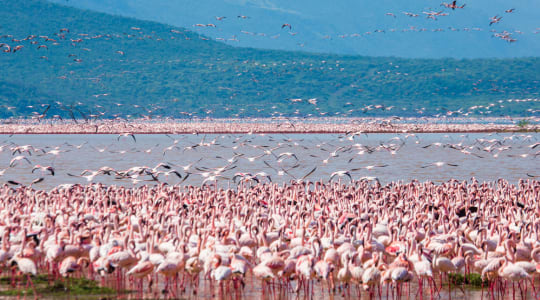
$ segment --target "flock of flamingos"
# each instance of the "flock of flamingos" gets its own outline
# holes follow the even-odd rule
[[[235,175],[236,187],[223,188],[216,184],[189,185],[157,183],[153,185],[131,186],[105,185],[101,183],[64,184],[47,191],[13,183],[0,186],[0,264],[15,288],[25,277],[37,297],[31,277],[46,273],[52,282],[70,277],[83,277],[132,291],[134,297],[165,297],[169,298],[205,296],[234,298],[262,293],[263,297],[284,298],[293,295],[306,298],[341,297],[398,298],[402,297],[431,298],[466,297],[464,286],[452,284],[451,273],[478,273],[483,280],[482,296],[491,299],[518,295],[522,298],[538,297],[536,275],[540,270],[539,208],[540,182],[534,177],[514,183],[501,179],[489,182],[451,180],[441,183],[411,181],[382,184],[369,178],[355,180],[345,171],[332,173],[335,180],[310,182],[306,177],[279,184],[261,176],[257,178],[241,173]],[[137,140],[133,134],[122,134],[117,138]],[[40,166],[38,172],[49,173],[50,169]],[[25,163],[21,159],[12,165]]]
[[[284,185],[270,183],[240,184],[236,190],[219,188],[209,185],[198,187],[160,185],[132,188],[105,186],[101,184],[60,186],[47,192],[25,187],[14,189],[4,185],[0,190],[2,201],[0,233],[3,239],[0,257],[4,272],[28,277],[30,284],[32,275],[49,274],[50,278],[81,276],[115,282],[117,287],[129,287],[141,294],[162,293],[175,298],[185,293],[197,295],[199,283],[209,286],[216,296],[240,295],[246,286],[261,283],[263,293],[279,295],[296,292],[305,297],[321,297],[326,293],[346,296],[367,295],[371,297],[411,295],[410,283],[417,282],[416,298],[450,297],[462,291],[453,291],[447,276],[450,272],[479,273],[486,281],[485,296],[491,298],[520,291],[523,298],[529,288],[536,295],[535,276],[540,269],[539,221],[537,200],[540,193],[540,182],[530,179],[515,185],[502,180],[487,183],[450,181],[442,184],[413,182],[383,185],[365,180],[345,184],[302,181]]]

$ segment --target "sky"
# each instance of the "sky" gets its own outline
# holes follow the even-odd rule
[[[540,0],[491,0],[457,1],[458,8],[453,9],[444,6],[442,1],[422,0],[397,1],[391,0],[368,1],[364,0],[339,0],[331,2],[316,0],[200,0],[196,1],[188,0],[51,0],[57,3],[119,15],[154,21],[187,28],[214,39],[234,46],[373,56],[390,56],[424,58],[440,58],[445,57],[466,58],[518,57],[537,56],[540,51]],[[503,17],[496,23],[490,24],[493,17]]]

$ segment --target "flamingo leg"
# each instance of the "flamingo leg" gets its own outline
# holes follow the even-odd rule
[[[431,277],[430,276],[431,283],[432,281],[433,291],[434,289],[437,293],[437,297],[440,297],[440,291],[437,289],[435,280]]]
[[[449,295],[449,299],[451,300],[451,282],[448,278]],[[442,281],[441,284],[442,286]]]
[[[11,272],[11,285],[14,289],[15,288],[17,283],[16,278],[16,273],[15,269],[12,269]]]
[[[534,284],[534,276],[533,276],[529,279],[533,290],[533,292],[535,296],[535,298],[538,298],[536,290]]]
[[[28,280],[27,284],[27,286],[29,282],[33,291],[34,297],[34,299],[38,299],[38,296],[34,285],[32,279],[31,279],[29,274],[27,274],[27,282]]]
[[[520,293],[521,299],[524,299],[524,292],[521,285],[521,281],[518,281],[518,286],[520,290]]]
[[[167,276],[165,278],[165,282],[164,291],[168,296],[169,294],[169,289],[170,291],[169,282],[169,277]]]
[[[24,288],[25,292],[27,290],[29,286],[29,281],[27,276],[27,281],[25,286]]]
[[[301,286],[302,288],[303,280],[300,278],[298,278],[298,284],[297,282],[296,292],[299,293]]]
[[[418,290],[416,294],[415,299],[418,295],[420,296],[420,300],[423,300],[423,278],[419,278],[418,281]]]
[[[484,282],[482,278],[481,281],[482,279],[481,284],[481,299],[483,299],[484,289]]]

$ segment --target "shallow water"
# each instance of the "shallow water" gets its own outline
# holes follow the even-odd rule
[[[144,282],[145,292],[142,296],[136,292],[114,295],[74,295],[66,293],[65,297],[41,297],[45,299],[82,299],[86,300],[97,299],[224,299],[267,299],[271,300],[286,299],[370,299],[370,294],[354,284],[350,286],[350,296],[346,294],[346,289],[341,290],[338,286],[335,292],[328,292],[327,283],[315,280],[311,281],[313,285],[312,297],[306,296],[304,292],[294,293],[297,281],[292,281],[288,289],[283,285],[274,284],[266,287],[264,293],[260,281],[249,275],[245,279],[245,286],[243,290],[233,288],[232,283],[221,290],[217,284],[201,278],[198,293],[194,295],[192,286],[188,284],[183,293],[177,286],[181,283],[170,283],[175,295],[166,293],[164,280],[161,276],[158,281],[159,289],[154,287],[153,292],[147,292],[147,281]],[[433,299],[454,299],[458,300],[473,299],[492,299],[487,287],[482,290],[481,288],[466,286],[461,287],[452,286],[451,296],[449,298],[449,289],[444,278],[444,284],[439,293],[433,291]],[[392,285],[381,286],[380,293],[376,289],[372,299],[420,299],[418,292],[418,284],[416,279],[408,285],[403,285],[400,298]],[[526,291],[522,282],[524,298],[521,297],[520,291],[517,282],[515,288],[515,299],[535,299],[534,294],[529,284]],[[495,299],[512,299],[512,284],[507,284],[505,294],[497,293]],[[116,276],[111,276],[105,280],[105,285],[116,288]],[[432,299],[430,289],[424,281],[423,299]],[[135,287],[128,280],[122,288],[136,291]],[[538,279],[535,283],[537,289],[539,284]],[[14,299],[16,297],[6,297]],[[32,298],[30,293],[28,297]]]
[[[273,182],[279,183],[301,178],[316,167],[315,171],[305,179],[328,181],[333,171],[361,168],[349,174],[355,180],[367,175],[376,177],[383,183],[400,180],[407,181],[412,180],[442,182],[450,179],[469,180],[473,177],[481,181],[491,181],[503,178],[512,182],[540,175],[540,166],[537,154],[540,147],[528,147],[540,141],[540,133],[514,134],[419,134],[412,136],[401,134],[367,134],[357,135],[351,140],[342,135],[320,134],[287,135],[281,134],[255,135],[136,135],[136,142],[130,137],[120,137],[116,135],[26,135],[0,136],[1,145],[5,145],[0,153],[0,168],[6,170],[0,181],[12,180],[28,185],[36,178],[43,177],[43,181],[33,186],[39,189],[49,189],[63,183],[89,183],[85,178],[68,176],[68,174],[79,175],[84,169],[95,170],[106,165],[117,170],[125,170],[135,166],[148,166],[152,168],[161,162],[170,164],[184,176],[189,172],[193,173],[181,184],[200,185],[206,177],[202,173],[208,169],[226,166],[233,169],[221,173],[225,178],[216,179],[221,186],[234,185],[231,179],[236,172],[247,173],[267,172]],[[21,160],[14,167],[9,168],[10,159],[19,154],[12,155],[10,148],[29,144],[48,152],[56,147],[63,152],[57,155],[31,151],[32,155],[22,152],[32,163]],[[132,179],[116,179],[112,176],[97,175],[92,182],[132,186]],[[54,166],[55,176],[36,170],[32,173],[32,167],[37,164]],[[173,174],[166,178],[161,174],[158,180],[172,184],[179,183],[182,179]],[[478,156],[468,155],[446,145],[458,144]],[[140,176],[138,184],[157,184],[148,176]],[[285,152],[294,153],[298,159],[287,157],[280,161],[277,156]],[[431,164],[439,161],[447,162],[458,166],[443,165],[439,167]],[[236,154],[243,154],[232,163],[226,162]],[[393,153],[382,146],[400,148]],[[188,171],[183,171],[182,166],[194,163]],[[362,168],[370,165],[388,165],[369,169]],[[362,154],[360,144],[370,148]],[[287,174],[277,174],[282,168],[288,170]],[[164,153],[164,149],[170,146],[176,147]],[[347,182],[349,177],[341,177],[342,182]],[[263,150],[272,150],[272,154],[265,154]],[[439,141],[443,146],[433,145]],[[186,147],[197,145],[192,150]],[[337,156],[330,156],[333,151]],[[86,143],[79,148],[74,147]]]

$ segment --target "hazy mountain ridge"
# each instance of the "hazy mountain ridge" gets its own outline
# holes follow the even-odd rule
[[[376,56],[423,57],[436,58],[451,57],[460,58],[537,56],[540,50],[540,1],[530,0],[511,1],[493,0],[458,1],[464,8],[454,10],[441,6],[441,1],[416,0],[408,1],[390,1],[344,0],[330,4],[326,1],[314,1],[256,0],[252,1],[236,0],[221,1],[211,0],[192,1],[186,0],[121,0],[112,2],[100,0],[51,0],[69,5],[190,28],[213,38],[222,39],[233,45],[263,48]],[[504,32],[510,33],[517,42],[509,43],[492,35]],[[489,26],[490,18],[498,15],[503,17],[499,23]],[[442,12],[443,16],[436,16],[436,20],[426,18],[428,12]],[[217,27],[199,27],[193,25],[212,23]],[[281,29],[283,23],[292,24],[292,30]],[[227,17],[219,22],[214,18],[223,16]],[[509,13],[504,11],[512,8],[516,9]],[[406,13],[418,16],[409,17]]]

